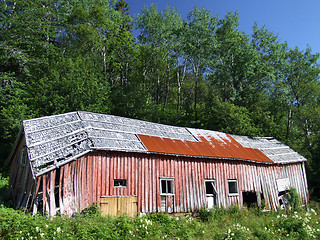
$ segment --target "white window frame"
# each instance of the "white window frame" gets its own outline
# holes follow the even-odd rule
[[[160,180],[160,195],[163,196],[170,196],[174,195],[174,178],[161,177]],[[166,183],[167,189],[168,187],[167,183],[170,182],[171,182],[171,187],[172,193],[168,193],[168,191],[165,192],[167,193],[163,193],[162,185],[162,181],[166,181]]]
[[[239,195],[239,191],[238,180],[236,179],[228,179],[227,184],[228,182],[228,195],[231,196],[237,196]],[[236,188],[237,192],[230,193],[230,189],[229,185],[230,183],[234,183],[236,184]]]

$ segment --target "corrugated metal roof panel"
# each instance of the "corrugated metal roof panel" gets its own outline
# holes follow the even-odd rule
[[[191,156],[196,156],[214,158],[223,158],[245,160],[261,162],[268,163],[274,163],[267,156],[257,149],[252,149],[243,147],[230,136],[230,135],[222,133],[210,131],[204,131],[196,129],[190,129],[191,133],[197,134],[196,136],[199,140],[198,142],[188,141],[175,140],[167,138],[162,138],[144,135],[139,135],[139,137],[143,143],[150,152]]]

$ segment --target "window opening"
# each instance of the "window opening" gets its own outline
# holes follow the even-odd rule
[[[127,182],[126,179],[114,179],[114,187],[126,187],[127,186]]]
[[[228,180],[228,187],[229,195],[238,195],[239,191],[238,193],[238,184],[237,180]]]
[[[249,208],[256,205],[257,203],[257,196],[256,192],[252,191],[253,192],[248,191],[244,191],[243,193],[242,191],[243,200],[243,204]]]
[[[25,145],[21,150],[20,164],[24,166],[26,164],[27,154],[27,149]]]
[[[214,195],[216,194],[215,181],[213,180],[205,180],[206,194],[207,195]]]
[[[173,195],[173,181],[175,180],[171,179],[162,179],[160,180],[161,182],[161,195]]]

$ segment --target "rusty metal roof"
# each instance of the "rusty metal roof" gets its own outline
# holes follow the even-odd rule
[[[239,136],[213,131],[165,125],[110,115],[85,112],[79,112],[81,111],[27,120],[23,121],[24,134],[32,171],[35,177],[67,163],[91,151],[98,150],[102,150],[136,152],[146,153],[151,152],[156,153],[180,155],[195,157],[205,157],[235,160],[245,160],[266,163],[282,163],[306,161],[306,159],[285,145],[272,138],[252,138],[244,136]]]
[[[200,141],[186,141],[170,139],[144,135],[138,135],[141,140],[148,150],[148,151],[152,152],[169,154],[189,156],[193,156],[213,158],[226,159],[232,159],[252,161],[267,163],[275,163],[270,159],[258,149],[247,148],[242,146],[229,135],[221,133],[221,138],[216,138],[211,135],[207,135],[205,136],[201,135],[201,131],[197,130],[199,134],[197,137]],[[215,135],[220,137],[220,134]]]

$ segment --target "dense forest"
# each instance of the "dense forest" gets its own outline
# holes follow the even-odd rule
[[[315,198],[320,198],[320,171],[318,165],[320,161],[320,116],[319,53],[313,53],[310,46],[305,49],[291,48],[285,42],[281,42],[276,34],[262,26],[254,25],[250,34],[238,30],[239,20],[237,12],[227,12],[223,18],[211,14],[209,10],[198,8],[191,9],[185,20],[175,8],[168,6],[164,11],[159,11],[156,6],[152,5],[142,10],[140,14],[134,17],[130,15],[130,6],[123,0],[116,1],[98,0],[0,0],[0,157],[2,167],[18,132],[22,120],[31,118],[80,110],[111,114],[173,125],[194,127],[250,136],[272,136],[289,145],[307,158],[308,181],[311,195]]]

